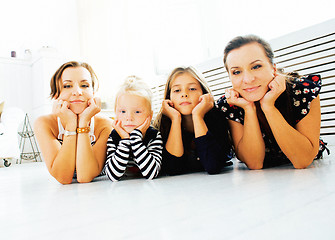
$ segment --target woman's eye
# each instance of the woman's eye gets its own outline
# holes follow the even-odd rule
[[[82,85],[81,86],[81,87],[86,88],[90,87],[89,86],[88,84],[84,84]]]
[[[120,110],[120,113],[124,113],[123,114],[127,112],[124,110]]]
[[[258,69],[262,67],[262,66],[258,64],[254,66],[253,65],[253,69]]]
[[[195,88],[190,88],[191,92],[192,91],[198,90]]]
[[[237,70],[232,72],[234,74],[232,75],[236,75],[240,74],[240,71]]]
[[[173,90],[174,93],[177,93],[181,91],[178,89]]]
[[[70,85],[64,85],[63,88],[70,88],[72,86]]]
[[[140,111],[135,111],[135,113],[139,114],[140,113],[142,112]]]

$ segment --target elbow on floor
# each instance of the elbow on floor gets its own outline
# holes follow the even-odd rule
[[[251,170],[259,170],[263,168],[263,163],[254,163],[252,164],[248,164],[247,167]]]
[[[93,179],[94,178],[85,177],[81,177],[77,176],[77,179],[78,183],[88,183],[92,181]]]
[[[213,175],[217,174],[221,173],[219,172],[221,171],[216,168],[210,168],[206,170],[209,175]]]

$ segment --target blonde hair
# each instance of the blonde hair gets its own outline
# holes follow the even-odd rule
[[[202,75],[202,74],[197,71],[194,67],[190,66],[188,67],[178,67],[173,70],[169,76],[165,85],[164,98],[164,100],[169,99],[171,99],[170,92],[171,94],[171,87],[172,83],[176,77],[182,74],[188,73],[200,83],[203,93],[203,94],[207,94],[208,93],[212,94],[210,89],[206,81]],[[154,123],[154,127],[160,130],[161,126],[163,114],[162,113],[162,108],[161,108],[155,119]]]
[[[134,95],[142,97],[146,99],[150,106],[150,110],[152,110],[152,93],[150,89],[146,83],[140,78],[134,75],[127,77],[124,82],[121,86],[116,95],[115,99],[114,110],[116,110],[118,98],[122,95],[127,93],[128,94]]]

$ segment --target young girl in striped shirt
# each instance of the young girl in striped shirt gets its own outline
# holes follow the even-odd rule
[[[107,143],[107,158],[105,166],[105,170],[106,174],[111,181],[117,181],[124,177],[141,175],[148,179],[152,179],[157,176],[161,168],[161,164],[163,144],[160,133],[150,125],[153,114],[151,103],[152,93],[145,83],[135,76],[130,76],[124,82],[117,94],[115,102],[115,108],[116,118],[112,125],[114,129],[109,136]]]

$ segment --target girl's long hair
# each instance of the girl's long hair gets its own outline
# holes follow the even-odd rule
[[[175,78],[180,75],[186,73],[188,73],[193,77],[200,83],[203,93],[204,94],[210,93],[211,95],[211,90],[210,90],[208,85],[204,78],[194,67],[190,66],[188,67],[178,67],[173,70],[169,76],[165,85],[164,98],[164,100],[169,99],[171,99],[170,92],[171,94],[171,85]],[[171,122],[170,118],[162,114],[162,106],[161,108],[155,119],[153,126],[160,131],[163,137],[163,139],[167,137],[170,131],[171,126]]]

